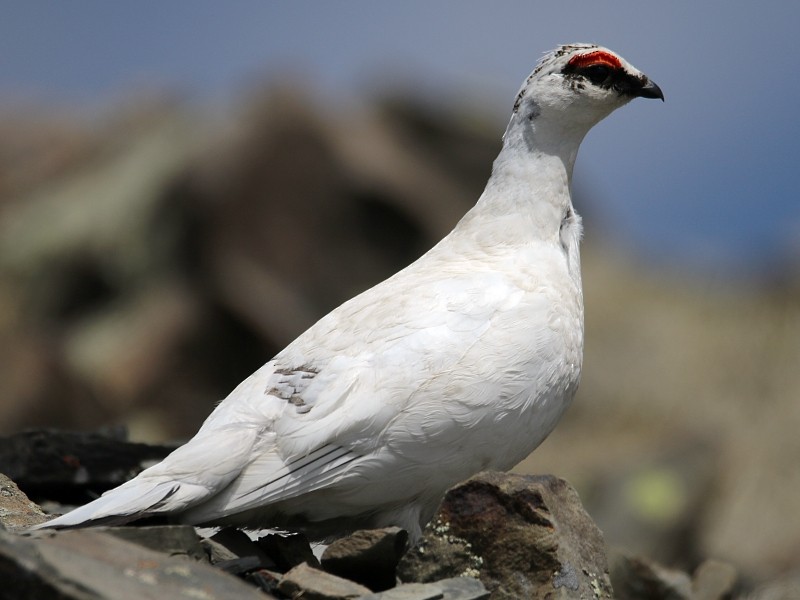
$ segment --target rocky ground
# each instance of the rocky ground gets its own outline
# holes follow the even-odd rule
[[[483,473],[451,489],[420,543],[410,549],[406,532],[397,528],[354,532],[314,551],[303,535],[263,532],[246,533],[233,529],[199,529],[186,525],[140,525],[57,531],[27,531],[48,518],[6,475],[0,475],[0,572],[5,583],[0,590],[0,597],[21,600],[44,598],[87,599],[180,598],[229,599],[266,597],[317,600],[371,599],[375,600],[590,599],[694,599],[720,600],[731,598],[739,580],[733,566],[712,561],[703,562],[693,577],[642,558],[623,555],[615,556],[610,569],[603,535],[585,511],[573,487],[557,477]],[[98,436],[66,436],[53,432],[39,432],[0,440],[0,468],[13,472],[24,486],[57,500],[111,484],[139,462],[143,463],[165,450]],[[46,444],[71,458],[50,471],[43,468],[42,456],[56,457],[55,453],[39,452]]]
[[[189,437],[221,397],[323,313],[408,263],[443,236],[482,191],[504,125],[454,107],[433,107],[396,96],[340,111],[296,89],[276,88],[252,96],[228,119],[195,111],[178,102],[149,99],[89,119],[36,108],[0,110],[0,434],[10,436],[34,426],[93,432],[103,427],[113,440],[116,425],[126,425],[132,440],[164,443]],[[796,517],[800,488],[800,369],[800,275],[788,265],[757,282],[715,282],[637,263],[605,236],[591,209],[604,199],[583,194],[578,168],[577,203],[588,232],[583,249],[587,339],[584,375],[578,398],[554,434],[517,471],[521,473],[555,473],[573,484],[610,545],[623,549],[626,564],[646,572],[666,568],[699,576],[709,558],[727,562],[737,571],[737,594],[784,589],[791,598],[800,580],[800,522]],[[106,486],[135,472],[139,459],[109,476]],[[67,452],[48,469],[77,469]],[[40,489],[27,490],[15,474],[5,472],[38,500]]]

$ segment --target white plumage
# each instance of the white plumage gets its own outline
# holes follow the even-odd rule
[[[332,311],[241,384],[211,414],[195,437],[156,465],[98,499],[48,523],[47,528],[126,522],[146,515],[169,514],[179,521],[196,524],[230,524],[249,528],[278,527],[301,529],[318,540],[359,528],[399,525],[416,541],[448,487],[484,469],[506,470],[522,460],[550,433],[575,394],[581,370],[583,339],[583,307],[579,259],[580,220],[573,209],[569,192],[572,169],[580,142],[593,125],[635,96],[664,98],[656,85],[612,51],[592,45],[568,45],[545,56],[521,88],[490,179],[478,203],[445,239],[409,267]]]

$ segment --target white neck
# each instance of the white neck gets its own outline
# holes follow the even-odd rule
[[[507,242],[512,243],[525,239],[548,238],[558,233],[560,223],[571,204],[570,189],[573,168],[579,146],[589,127],[575,127],[553,126],[552,121],[541,116],[530,121],[523,113],[514,113],[503,139],[503,146],[493,165],[492,173],[485,190],[475,207],[462,220],[455,231],[469,227],[474,218],[480,217],[484,227],[487,215],[502,223],[508,237]]]

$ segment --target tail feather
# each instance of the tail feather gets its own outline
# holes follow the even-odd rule
[[[173,452],[160,463],[142,472],[135,478],[107,492],[97,499],[62,516],[42,524],[36,528],[62,528],[106,524],[122,524],[144,517],[162,514],[179,515],[191,506],[201,503],[222,490],[237,477],[249,460],[256,434],[254,429],[241,428],[237,436],[222,428],[212,441],[206,436],[197,436]]]
[[[179,492],[181,485],[175,482],[164,482],[155,485],[149,489],[143,489],[142,485],[130,486],[135,480],[110,491],[99,498],[66,514],[36,526],[32,529],[51,528],[66,528],[90,525],[120,525],[144,516],[149,516],[167,510],[171,499]]]

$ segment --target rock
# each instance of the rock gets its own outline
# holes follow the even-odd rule
[[[123,540],[104,532],[92,530],[73,530],[56,532],[41,532],[27,538],[0,530],[0,574],[3,584],[0,596],[20,600],[54,598],[61,600],[131,600],[173,598],[201,598],[205,600],[229,600],[263,599],[264,595],[238,579],[206,564],[181,557],[171,557]]]
[[[772,581],[759,586],[746,596],[747,600],[797,600],[800,596],[800,569],[793,572],[786,573]]]
[[[245,576],[245,580],[256,586],[259,589],[271,596],[280,596],[278,589],[282,576],[281,574],[276,572],[265,569],[259,569],[249,573]]]
[[[256,545],[267,554],[281,572],[287,571],[300,564],[305,563],[317,569],[320,565],[319,560],[315,556],[305,535],[301,534],[291,534],[273,533],[261,537],[256,541]]]
[[[483,600],[489,598],[490,594],[481,581],[474,578],[466,577],[458,577],[441,580],[429,585],[431,585],[441,590],[443,600]]]
[[[303,598],[303,600],[342,600],[355,599],[371,593],[369,589],[358,584],[314,568],[304,563],[297,566],[284,575],[278,587],[280,592],[291,598]]]
[[[398,577],[403,581],[432,582],[454,576],[467,577],[477,577],[483,564],[483,559],[474,553],[471,544],[465,540],[452,534],[449,523],[442,522],[438,515],[428,526],[424,537],[412,551],[405,555],[398,566]]]
[[[203,538],[199,541],[212,565],[216,565],[218,563],[229,561],[239,558],[235,553],[222,544],[209,538]]]
[[[694,571],[692,582],[692,600],[724,600],[728,598],[732,598],[738,577],[736,570],[732,565],[716,560],[706,560]]]
[[[240,530],[232,528],[223,528],[212,536],[209,539],[225,548],[236,557],[241,558],[252,556],[257,558],[259,562],[257,566],[262,568],[275,569],[277,570],[277,566],[272,558],[257,544],[250,539],[247,534]]]
[[[527,476],[499,473],[483,473],[449,490],[438,513],[439,527],[427,528],[421,544],[403,559],[398,573],[402,581],[427,581],[433,572],[437,578],[445,575],[442,568],[430,566],[440,558],[427,550],[432,547],[441,547],[443,539],[450,543],[455,539],[461,554],[474,556],[476,574],[491,593],[493,599],[510,598],[610,598],[612,594],[602,534],[585,512],[575,491],[567,482],[552,476]],[[460,570],[467,566],[465,562],[454,561],[455,570]],[[450,576],[461,575],[453,571]]]
[[[22,530],[47,520],[47,516],[35,503],[31,502],[12,480],[0,472],[0,526],[11,531]]]
[[[376,591],[382,591],[394,586],[396,582],[396,572],[397,566],[408,546],[408,533],[397,527],[391,527],[382,529],[358,531],[347,537],[336,540],[328,546],[322,556],[322,567],[328,572],[358,582]]]
[[[687,574],[679,570],[668,568],[650,559],[614,552],[611,561],[611,580],[618,600],[636,600],[643,598],[658,600],[727,600],[733,597],[738,577],[735,569],[729,564],[714,560],[707,560],[697,568],[692,578]]]
[[[156,551],[164,553],[170,556],[184,556],[196,560],[207,560],[208,557],[193,526],[187,525],[170,525],[164,526],[110,527],[102,527],[94,528],[95,531],[101,531],[122,539]]]
[[[101,492],[126,481],[136,475],[150,462],[159,461],[173,450],[174,446],[132,443],[124,440],[124,434],[76,433],[48,430],[34,430],[0,438],[0,470],[19,485],[28,495],[35,497],[39,494],[46,494],[48,499],[68,501],[76,497],[81,501],[93,499],[85,495],[87,491]]]
[[[693,599],[692,590],[692,583],[688,575],[681,571],[670,569],[644,558],[627,556],[620,553],[614,555],[611,568],[611,579],[617,600],[638,600],[645,598],[652,600],[689,600]]]
[[[364,596],[359,600],[482,600],[489,598],[490,594],[479,580],[467,577],[457,577],[426,584],[418,583],[402,584],[390,590]]]
[[[434,583],[410,583],[408,584],[402,584],[389,590],[372,594],[366,596],[362,596],[359,600],[441,600],[443,595],[439,587]]]
[[[259,569],[261,565],[260,559],[255,556],[246,556],[244,557],[238,557],[223,561],[220,561],[214,564],[215,567],[231,574],[238,575],[255,571]]]

